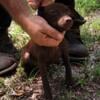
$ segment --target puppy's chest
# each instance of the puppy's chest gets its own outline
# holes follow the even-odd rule
[[[48,48],[50,47],[38,47],[36,50],[38,53],[36,58],[38,58],[36,59],[42,61],[40,62],[45,62],[50,64],[53,63],[58,63],[59,61],[59,59],[61,56],[60,48],[58,47],[54,48],[52,47]]]

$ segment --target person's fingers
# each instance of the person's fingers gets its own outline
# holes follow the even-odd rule
[[[34,9],[37,9],[40,3],[39,1],[35,0],[27,0],[28,4]]]
[[[36,5],[31,2],[29,2],[29,4],[33,9],[37,9],[38,7],[38,5]]]
[[[50,26],[48,24],[48,27],[47,25],[45,29],[44,27],[44,30],[49,37],[50,35],[50,37],[55,39],[56,40],[62,40],[64,38],[64,34],[61,33]]]
[[[55,47],[59,45],[59,42],[58,41],[51,38],[45,38],[42,42],[44,46],[53,47]]]
[[[58,46],[61,41],[53,39],[54,38],[49,37],[45,34],[40,33],[38,34],[37,35],[35,38],[38,45],[43,46],[53,47]]]
[[[50,4],[54,3],[55,0],[42,0],[41,5],[42,6],[44,7],[49,5]]]

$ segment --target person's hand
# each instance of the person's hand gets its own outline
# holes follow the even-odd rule
[[[41,6],[46,6],[54,2],[54,0],[27,0],[28,4],[34,9],[36,9]]]
[[[37,9],[40,5],[42,0],[27,0],[28,4],[34,9]]]
[[[41,46],[46,46],[51,47],[58,46],[63,39],[64,37],[65,36],[50,26],[42,17],[38,16],[33,16],[31,21],[29,23],[28,31],[27,31],[31,37],[32,41],[37,44]]]
[[[38,16],[34,16],[33,21],[34,19],[35,27],[33,31],[34,31],[34,34],[31,35],[32,40],[39,45],[46,46],[50,46],[48,47],[53,46],[58,46],[61,41],[62,41],[64,36],[62,36],[64,35],[58,32],[58,31],[54,29],[49,25],[48,24],[44,19]],[[36,9],[40,6],[44,6],[48,5],[54,1],[51,0],[27,0],[28,4],[34,9]]]

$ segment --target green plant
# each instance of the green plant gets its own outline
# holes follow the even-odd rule
[[[82,39],[86,45],[88,47],[92,45],[97,41],[100,41],[100,20],[98,17],[96,20],[96,18],[93,20],[87,21],[87,23],[82,26],[81,29],[81,35]]]
[[[0,78],[0,88],[4,86],[4,79],[2,78]]]
[[[100,63],[96,65],[92,73],[96,79],[96,76],[98,78],[99,77],[100,79]]]
[[[76,9],[83,15],[85,15],[91,12],[92,11],[97,9],[100,8],[100,1],[98,0],[76,0]]]
[[[100,31],[100,19],[98,19],[100,18],[96,19],[92,22],[90,26],[92,29],[92,30],[96,31]]]
[[[100,98],[100,91],[97,91],[97,94]]]
[[[83,79],[79,79],[77,83],[78,84],[82,87],[86,84],[87,81],[84,77]]]
[[[16,47],[18,48],[16,49],[21,49],[29,40],[30,39],[28,35],[22,30],[20,26],[19,26],[14,22],[13,21],[9,30],[10,30],[9,34],[10,33],[12,40],[15,46]]]

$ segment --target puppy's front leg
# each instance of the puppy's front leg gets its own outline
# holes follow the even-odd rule
[[[42,79],[44,91],[44,93],[46,100],[53,100],[52,97],[51,89],[49,85],[49,82],[47,76],[47,64],[45,62],[41,62],[44,61],[40,59],[38,63],[38,65]]]
[[[60,46],[61,52],[63,63],[65,66],[65,76],[67,87],[70,87],[71,86],[73,82],[72,81],[72,73],[69,59],[68,48],[68,44],[66,40],[64,40],[61,44]]]

